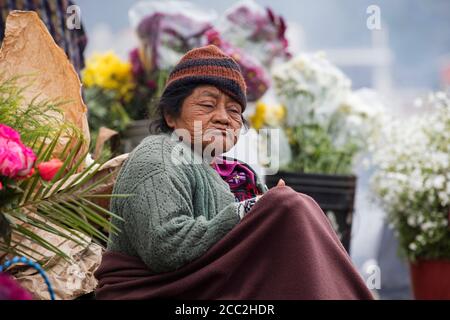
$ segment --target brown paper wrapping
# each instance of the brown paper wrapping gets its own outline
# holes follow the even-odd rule
[[[98,159],[106,142],[115,136],[119,134],[117,131],[101,126],[103,127],[100,127],[96,143],[94,154],[94,159]]]
[[[29,103],[37,94],[41,100],[62,100],[70,102],[62,105],[65,119],[80,128],[85,139],[82,149],[74,161],[75,163],[82,154],[89,149],[90,137],[87,119],[87,109],[81,98],[81,84],[77,74],[63,50],[59,48],[36,13],[29,11],[12,11],[7,17],[4,41],[0,50],[0,73],[2,77],[8,78],[16,76],[32,75],[33,83],[24,91],[25,103]],[[93,274],[101,262],[102,248],[88,239],[89,245],[81,246],[64,238],[30,226],[25,226],[59,248],[71,258],[72,262],[67,262],[49,251],[34,244],[28,240],[22,239],[29,247],[40,252],[47,258],[44,266],[55,293],[57,299],[72,299],[93,291],[97,284]],[[9,270],[23,286],[34,294],[37,299],[49,299],[47,287],[43,279],[34,269],[18,265]],[[117,174],[129,154],[123,154],[105,163],[90,182],[94,183],[109,173],[114,172],[111,178],[99,185],[92,192],[98,194],[111,194]],[[95,151],[99,153],[104,143],[116,133],[110,130],[104,130]],[[68,137],[62,136],[53,154],[58,155],[66,145]],[[109,199],[96,199],[97,203],[109,210]],[[77,177],[78,173],[69,178],[62,188]],[[85,169],[85,165],[79,169]]]
[[[54,291],[56,300],[71,300],[95,290],[97,282],[93,274],[100,264],[102,255],[102,248],[98,245],[94,243],[90,243],[87,247],[80,246],[70,241],[58,241],[59,239],[52,243],[61,242],[61,250],[65,252],[73,261],[69,262],[54,256],[42,267],[47,268],[46,273]],[[18,265],[17,272],[11,271],[21,286],[30,291],[36,299],[45,300],[50,299],[48,288],[41,275],[32,268],[27,268],[23,270]]]
[[[28,103],[39,94],[39,100],[70,101],[61,106],[64,113],[65,120],[72,123],[81,129],[85,142],[77,157],[73,160],[74,164],[82,154],[88,150],[90,141],[90,136],[87,119],[87,109],[82,100],[80,79],[65,53],[55,42],[44,24],[36,13],[31,11],[13,11],[7,16],[5,31],[5,35],[0,52],[0,76],[7,78],[18,76],[31,75],[32,83],[24,92],[25,101]],[[58,155],[66,145],[68,137],[62,136],[53,154]],[[83,164],[79,170],[84,169]]]
[[[67,262],[53,253],[45,249],[34,244],[28,239],[20,239],[14,238],[14,240],[19,240],[29,247],[37,251],[46,257],[47,262],[42,266],[47,269],[47,274],[55,292],[56,299],[74,299],[84,294],[90,293],[95,289],[97,282],[92,273],[100,266],[102,252],[102,248],[98,245],[92,242],[87,246],[84,247],[77,244],[64,238],[30,226],[26,224],[26,228],[34,232],[56,246],[73,260],[72,263]],[[49,299],[49,295],[47,287],[42,277],[32,268],[17,265],[10,271],[23,287],[29,290],[38,299]],[[94,183],[109,173],[114,172],[110,178],[104,181],[91,191],[92,194],[111,194],[118,172],[129,154],[123,154],[104,163],[90,182]],[[109,210],[109,198],[104,199],[91,199],[99,205]],[[61,187],[63,190],[72,180],[77,178],[80,173],[71,176]],[[39,258],[31,251],[24,250],[32,257]],[[65,232],[60,228],[53,225],[51,226],[62,232]],[[85,238],[89,244],[90,239]],[[28,214],[33,215],[30,211]]]
[[[57,247],[71,259],[70,263],[44,248],[38,246],[26,238],[21,238],[16,234],[13,235],[13,240],[21,242],[28,247],[41,253],[45,258],[39,257],[30,250],[25,249],[24,251],[35,260],[47,261],[41,265],[45,270],[54,290],[56,299],[73,299],[81,295],[92,292],[95,288],[97,283],[93,273],[99,265],[101,261],[102,249],[99,245],[93,243],[89,237],[83,236],[85,240],[86,244],[80,245],[63,237],[53,234],[26,224],[22,224],[22,226],[44,238],[53,245]],[[31,292],[36,299],[50,299],[48,288],[40,274],[33,268],[19,264],[15,264],[8,272],[12,274],[23,287]],[[68,233],[56,225],[48,224],[62,233]],[[28,211],[28,215],[36,217],[34,213]]]

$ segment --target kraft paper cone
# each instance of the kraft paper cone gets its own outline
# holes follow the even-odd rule
[[[24,92],[25,101],[26,105],[35,97],[39,95],[38,101],[48,100],[53,101],[70,101],[60,106],[64,114],[65,121],[70,122],[80,128],[85,141],[79,153],[74,159],[73,164],[89,149],[90,136],[87,118],[87,109],[82,99],[81,92],[81,82],[73,66],[65,53],[55,42],[44,24],[36,13],[31,11],[12,11],[8,16],[6,21],[5,36],[0,53],[0,75],[6,79],[18,76],[31,75],[31,83]],[[69,136],[62,136],[53,154],[55,156],[62,152],[68,141]],[[82,165],[79,170],[81,170],[86,166]],[[75,145],[77,141],[72,143]]]

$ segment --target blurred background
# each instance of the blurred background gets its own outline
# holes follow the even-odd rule
[[[423,1],[419,0],[318,0],[274,1],[256,0],[260,6],[267,6],[285,19],[287,26],[286,36],[289,42],[289,51],[294,55],[301,53],[324,51],[327,57],[351,79],[353,89],[368,87],[376,90],[391,112],[405,118],[415,110],[411,108],[415,98],[431,91],[445,88],[450,82],[450,2],[446,0]],[[393,233],[387,226],[384,212],[370,200],[368,181],[370,173],[361,166],[357,166],[358,184],[351,242],[351,256],[362,275],[367,277],[370,266],[377,265],[381,271],[381,287],[378,291],[380,298],[390,299],[395,298],[406,299],[411,298],[410,278],[406,262],[397,257],[398,247]],[[129,20],[128,11],[136,2],[131,0],[110,1],[104,0],[91,1],[77,0],[76,4],[80,6],[82,19],[88,38],[88,45],[84,56],[89,57],[94,53],[112,50],[122,58],[127,59],[130,51],[138,45],[136,33]],[[190,2],[205,10],[213,10],[218,17],[237,2],[230,0],[198,0]],[[375,4],[379,9],[381,23],[379,30],[371,30],[367,27],[368,7]]]
[[[75,0],[0,0],[0,42],[4,44],[0,61],[0,77],[5,70],[14,74],[22,67],[43,77],[39,84],[55,83],[53,74],[76,81],[73,92],[68,92],[60,80],[60,89],[46,88],[38,93],[79,97],[77,73],[82,83],[79,125],[90,138],[83,148],[89,149],[85,162],[91,164],[98,160],[113,160],[115,168],[119,169],[124,158],[149,132],[149,120],[154,116],[169,73],[183,55],[190,49],[209,44],[215,44],[239,64],[246,82],[248,105],[244,114],[251,126],[227,154],[249,163],[271,188],[281,178],[294,189],[312,196],[320,205],[366,283],[378,299],[450,299],[450,0],[279,0],[195,0],[189,1]],[[27,21],[18,23],[24,29],[30,23],[46,26],[52,38],[34,43],[41,48],[34,50],[28,39],[31,31],[46,33],[45,28],[29,28],[27,33],[10,23],[9,42],[4,41],[6,19],[12,10],[31,10],[38,14],[16,13],[10,17]],[[18,104],[11,100],[0,99],[0,123],[18,127]],[[82,291],[70,287],[59,297],[70,299],[92,292],[96,281],[90,281]],[[61,55],[61,67],[48,53],[54,42],[66,52],[69,62]],[[0,98],[11,90],[20,101],[20,95],[5,82],[0,84]],[[21,122],[41,124],[30,115]],[[40,131],[23,127],[21,135]],[[36,57],[49,64],[34,63]],[[100,233],[107,240],[106,226]],[[101,248],[95,255],[99,264]],[[0,175],[0,191],[5,176]],[[110,204],[107,200],[102,205],[107,210]]]
[[[431,91],[444,88],[450,84],[450,1],[444,0],[425,1],[421,0],[318,0],[274,1],[256,0],[258,5],[270,8],[285,19],[287,25],[286,36],[289,42],[289,50],[293,55],[310,52],[324,51],[328,59],[340,69],[351,81],[353,90],[368,87],[376,90],[391,111],[401,116],[408,116],[415,98]],[[381,298],[411,299],[410,277],[407,262],[397,257],[398,246],[392,231],[387,226],[384,212],[370,200],[371,195],[368,186],[370,173],[360,165],[356,167],[358,183],[351,241],[351,256],[362,275],[367,277],[371,266],[376,265],[381,269],[381,287],[378,291]],[[137,2],[132,0],[106,1],[77,0],[76,4],[80,6],[82,20],[88,36],[88,44],[85,54],[86,58],[94,53],[112,50],[126,60],[129,53],[139,42],[128,16],[128,10]],[[237,1],[228,0],[193,0],[193,4],[206,10],[213,10],[219,17]],[[378,31],[367,28],[368,9],[373,4],[380,9],[381,27]]]
[[[326,51],[329,58],[340,67],[351,77],[354,87],[373,86],[388,92],[395,91],[395,97],[406,99],[420,91],[439,88],[448,76],[450,65],[449,49],[450,43],[450,2],[445,0],[424,1],[418,0],[379,1],[359,0],[326,0],[310,1],[306,0],[290,1],[286,0],[274,1],[257,0],[258,4],[270,7],[285,18],[288,25],[287,35],[290,49],[293,53],[321,50]],[[130,50],[136,46],[137,42],[134,30],[130,25],[127,12],[138,1],[128,0],[112,1],[100,0],[96,1],[79,0],[75,3],[81,7],[82,19],[89,36],[86,57],[95,51],[114,49],[120,56],[127,57]],[[378,5],[381,11],[382,26],[380,34],[374,34],[365,26],[368,15],[365,10],[371,5]],[[191,2],[203,8],[214,9],[219,15],[238,1],[195,0]]]

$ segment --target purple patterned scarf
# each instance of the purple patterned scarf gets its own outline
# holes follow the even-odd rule
[[[215,162],[211,165],[217,171],[224,181],[228,183],[232,192],[235,196],[237,202],[245,200],[250,199],[263,193],[257,188],[256,182],[256,177],[254,172],[245,164],[236,160],[232,160],[223,158],[218,161],[220,163]]]

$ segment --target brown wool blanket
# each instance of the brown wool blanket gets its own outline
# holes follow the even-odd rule
[[[103,256],[102,262],[95,275],[99,282],[96,292],[96,299],[198,299],[202,300],[237,299],[274,299],[373,299],[372,295],[355,269],[347,253],[341,244],[324,213],[313,199],[288,187],[277,187],[270,190],[256,203],[247,216],[224,237],[200,257],[179,269],[170,272],[154,275],[139,258],[116,252],[107,251]]]

